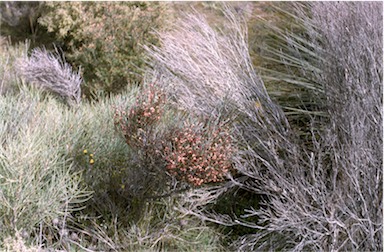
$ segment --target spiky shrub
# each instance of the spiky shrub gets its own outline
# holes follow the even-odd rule
[[[318,44],[316,52],[324,59],[320,65],[323,72],[317,80],[323,85],[325,91],[327,112],[329,116],[328,133],[323,137],[324,145],[331,149],[332,157],[327,170],[331,173],[329,178],[331,191],[337,192],[339,201],[337,209],[331,204],[328,208],[330,212],[335,209],[331,216],[340,223],[332,223],[330,230],[332,230],[330,249],[357,250],[383,250],[383,217],[382,200],[383,190],[382,185],[383,173],[382,169],[383,159],[382,118],[383,104],[382,100],[383,66],[383,7],[382,3],[365,2],[363,3],[318,3],[311,5],[312,21],[312,27],[317,27],[324,44]]]
[[[82,79],[79,72],[77,73],[73,71],[71,66],[66,62],[64,60],[62,54],[61,56],[56,48],[56,53],[49,52],[45,49],[37,48],[32,51],[31,56],[21,58],[18,60],[16,68],[18,72],[26,81],[35,85],[62,98],[70,105],[74,105],[79,103],[81,98],[81,90],[80,86],[82,82]]]
[[[223,124],[216,127],[208,125],[185,123],[183,127],[172,132],[169,143],[164,147],[164,157],[167,164],[166,168],[171,175],[194,186],[199,186],[206,183],[214,183],[224,181],[231,168],[232,164],[231,159],[234,151],[228,131]]]
[[[282,170],[273,176],[269,173],[275,169],[268,169],[268,177],[275,177],[270,184],[260,183],[259,187],[266,189],[273,195],[273,189],[277,192],[273,198],[271,206],[257,211],[249,210],[249,216],[260,216],[259,222],[264,224],[266,232],[262,232],[237,243],[244,248],[255,246],[261,249],[291,248],[296,250],[309,249],[342,250],[382,250],[382,244],[382,190],[378,181],[382,181],[382,138],[381,121],[382,63],[380,59],[382,55],[382,5],[371,3],[316,3],[305,5],[294,5],[294,13],[297,22],[306,30],[302,37],[289,33],[283,34],[294,50],[290,52],[291,60],[287,60],[286,54],[277,54],[283,64],[291,65],[295,60],[299,63],[296,67],[313,80],[310,86],[320,88],[311,92],[313,96],[319,95],[321,99],[316,99],[328,117],[312,120],[312,132],[311,147],[305,146],[297,148],[298,153],[290,152],[288,156],[301,161],[288,161],[296,171],[293,175],[281,176]],[[315,55],[312,65],[308,65],[308,55]],[[254,172],[260,167],[255,162],[250,166]],[[300,178],[296,183],[301,185],[296,187],[293,181]],[[250,156],[260,156],[254,152]],[[286,245],[292,242],[291,246]]]
[[[310,14],[297,8],[295,14],[297,19],[314,39],[304,44],[292,44],[293,48],[299,48],[291,58],[300,62],[297,67],[313,78],[313,84],[321,88],[313,92],[313,96],[322,96],[320,107],[328,114],[329,121],[326,117],[317,118],[310,126],[310,145],[300,139],[291,126],[281,107],[268,97],[263,83],[253,71],[242,26],[236,19],[230,18],[228,24],[233,30],[226,38],[207,26],[203,18],[189,16],[181,22],[175,32],[160,34],[165,47],[153,49],[152,55],[166,80],[174,85],[169,92],[174,94],[177,104],[193,114],[210,113],[218,108],[235,109],[238,113],[233,125],[237,132],[233,135],[238,142],[239,150],[235,158],[235,168],[240,174],[223,186],[200,188],[187,194],[183,211],[225,225],[242,225],[257,231],[240,238],[234,245],[239,250],[271,250],[286,249],[297,250],[382,250],[382,139],[382,108],[381,94],[382,72],[382,3],[310,3],[309,8]],[[264,199],[260,207],[248,206],[243,215],[232,218],[208,212],[205,205],[235,186],[239,186],[256,194],[262,194]],[[216,101],[224,100],[215,90],[226,82],[234,83],[231,95],[237,95],[237,100],[227,99],[224,106]],[[303,61],[314,50],[317,57],[313,63],[317,72],[310,72]],[[281,61],[289,66],[291,62],[282,57]],[[225,54],[220,49],[225,45],[229,45]],[[298,41],[299,36],[291,37],[285,38]],[[221,72],[215,71],[219,65]],[[222,78],[220,82],[213,82],[217,79]],[[198,92],[198,88],[207,92]],[[341,105],[339,101],[344,102],[346,106]],[[311,38],[304,36],[301,40]]]
[[[153,2],[53,2],[45,4],[45,8],[38,22],[50,32],[54,34],[65,50],[69,60],[73,65],[82,66],[86,89],[85,94],[90,96],[90,92],[99,91],[104,91],[108,93],[117,93],[127,86],[142,82],[142,69],[145,65],[145,52],[141,45],[157,44],[158,40],[151,29],[162,29],[164,21],[168,16],[166,4]]]
[[[325,116],[323,89],[322,85],[318,82],[317,77],[321,71],[318,67],[321,56],[314,52],[315,43],[307,38],[318,38],[318,34],[309,34],[305,26],[303,26],[302,20],[296,18],[292,13],[296,11],[294,5],[288,2],[283,2],[275,3],[269,2],[260,4],[263,11],[261,15],[256,15],[248,25],[250,32],[249,44],[251,57],[259,74],[263,80],[270,96],[281,106],[293,130],[297,132],[302,140],[306,141],[306,145],[311,145],[311,134],[310,129],[313,125],[313,117],[321,117]],[[301,3],[301,7],[305,12],[305,3]]]

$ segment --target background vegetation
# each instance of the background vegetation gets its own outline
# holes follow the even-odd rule
[[[1,2],[0,101],[0,249],[7,251],[170,251],[359,250],[379,251],[383,249],[382,230],[382,94],[383,22],[382,3],[374,2],[283,3],[243,2],[224,5],[217,2],[184,3],[110,2]]]

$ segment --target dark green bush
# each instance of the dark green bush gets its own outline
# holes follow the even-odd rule
[[[97,90],[109,93],[117,93],[128,85],[142,82],[142,70],[145,65],[145,52],[141,45],[158,44],[158,40],[152,30],[162,30],[167,10],[166,5],[162,3],[116,2],[47,2],[44,7],[41,16],[38,20],[39,24],[47,29],[49,33],[53,33],[66,53],[68,60],[77,67],[81,66],[85,83],[82,92],[88,96]]]
[[[31,41],[31,45],[35,46],[36,39],[46,32],[42,29],[39,29],[38,25],[37,20],[40,17],[41,9],[44,4],[43,2],[24,1],[24,2],[11,1],[5,2],[1,1],[0,4],[0,25],[1,27],[0,32],[1,36],[7,37],[11,37],[13,43],[23,42],[27,39]],[[45,42],[48,42],[52,38],[45,37]]]

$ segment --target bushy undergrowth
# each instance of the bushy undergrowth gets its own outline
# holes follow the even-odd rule
[[[169,17],[165,3],[147,2],[54,2],[46,3],[38,22],[50,32],[54,34],[58,40],[62,42],[59,46],[65,49],[68,59],[73,65],[82,67],[85,84],[83,91],[87,96],[96,91],[101,91],[117,93],[130,85],[135,85],[142,82],[143,67],[145,66],[145,52],[141,45],[157,44],[157,37],[153,33],[153,29],[162,29],[164,25],[164,20]]]
[[[0,180],[1,195],[1,249],[12,251],[29,251],[51,249],[127,250],[125,249],[152,251],[159,250],[208,250],[216,251],[220,246],[218,233],[195,218],[184,218],[173,208],[177,200],[161,193],[163,188],[168,186],[158,169],[154,171],[148,170],[147,163],[142,146],[128,145],[120,132],[116,130],[114,123],[115,108],[124,108],[128,111],[137,107],[134,103],[136,96],[140,97],[140,89],[134,88],[112,98],[100,98],[98,102],[89,103],[82,101],[75,107],[67,107],[50,92],[44,93],[29,82],[16,77],[13,81],[15,92],[5,92],[0,98],[1,134],[0,162],[1,174]],[[171,126],[176,118],[166,114],[163,119],[169,120]],[[179,224],[182,219],[191,221],[189,225]],[[60,76],[52,76],[52,82],[60,80]],[[26,60],[25,55],[21,54],[18,60]],[[12,66],[8,66],[16,73],[21,73]]]
[[[137,150],[130,148],[114,128],[114,107],[133,104],[136,91],[111,99],[102,100],[95,104],[82,103],[79,107],[70,109],[49,95],[42,96],[39,90],[23,88],[18,95],[1,97],[1,116],[4,120],[1,129],[2,142],[1,155],[1,196],[2,230],[1,237],[3,244],[12,250],[21,246],[38,249],[51,248],[63,249],[78,248],[123,250],[127,248],[146,250],[156,250],[159,245],[164,249],[199,248],[215,250],[219,245],[219,240],[215,238],[218,234],[195,219],[190,221],[193,225],[184,226],[179,223],[181,216],[173,208],[174,203],[165,201],[161,204],[161,198],[143,198],[143,196],[156,195],[160,187],[153,187],[153,181],[139,177],[149,175],[147,169],[140,173],[143,163],[137,162]]]
[[[7,2],[0,4],[1,22],[3,28],[0,32],[2,36],[9,36],[13,43],[30,39],[33,46],[44,46],[49,49],[56,47],[63,49],[70,64],[75,68],[82,67],[82,76],[85,80],[82,90],[87,97],[94,96],[98,93],[118,93],[128,86],[133,86],[143,82],[142,77],[146,63],[146,54],[143,45],[158,44],[157,36],[152,31],[165,29],[165,20],[171,19],[173,14],[168,4],[156,2],[56,2],[13,3]]]
[[[66,240],[62,233],[73,212],[89,198],[90,194],[83,185],[80,173],[76,171],[74,162],[66,153],[73,136],[62,125],[60,107],[53,100],[42,103],[38,94],[31,94],[31,90],[24,87],[16,97],[10,96],[0,98],[1,129],[1,150],[0,154],[1,184],[1,238],[20,232],[26,240],[42,248],[46,245],[52,246],[59,243],[65,247]],[[63,228],[54,225],[54,220],[58,220]]]
[[[285,33],[284,38],[292,50],[275,51],[276,60],[288,68],[293,67],[301,71],[301,76],[311,77],[300,83],[282,72],[279,77],[294,85],[300,85],[309,92],[327,117],[313,118],[308,125],[309,138],[303,140],[284,112],[281,105],[270,99],[263,82],[254,72],[248,52],[244,27],[227,11],[228,24],[233,30],[224,36],[208,26],[204,19],[197,15],[189,16],[178,23],[174,31],[160,34],[163,47],[150,50],[160,73],[165,81],[161,83],[174,98],[177,105],[192,114],[221,114],[216,111],[236,112],[232,126],[237,131],[233,136],[240,147],[234,160],[235,167],[239,174],[222,186],[202,188],[191,191],[184,207],[185,212],[224,225],[240,225],[254,229],[255,233],[242,236],[234,245],[239,250],[275,250],[280,249],[303,250],[380,250],[382,246],[382,131],[380,127],[382,120],[381,84],[382,80],[382,17],[381,4],[369,3],[312,3],[306,11],[297,5],[293,16],[309,36]],[[219,196],[237,186],[264,197],[260,207],[248,206],[240,216],[221,215],[206,211],[207,203],[216,201]],[[311,114],[304,110],[296,110],[304,116]],[[311,61],[307,60],[313,53],[316,57]]]
[[[166,32],[159,31],[161,46],[146,47],[153,63],[146,79],[141,87],[125,89],[119,95],[99,96],[92,102],[80,99],[80,76],[56,56],[36,48],[28,59],[24,50],[7,47],[0,52],[1,70],[0,129],[0,249],[39,251],[46,249],[106,251],[169,251],[219,251],[229,242],[232,250],[382,250],[382,46],[382,3],[324,3],[290,4],[288,11],[278,7],[274,9],[293,23],[291,32],[271,26],[277,42],[264,56],[268,62],[276,62],[276,69],[262,72],[273,78],[260,78],[254,69],[248,48],[245,20],[229,7],[224,9],[225,28],[213,28],[198,13],[188,14]],[[119,61],[120,54],[130,55],[112,41],[115,35],[129,36],[119,29],[128,26],[130,32],[141,26],[141,10],[154,11],[162,4],[118,3],[47,3],[46,17],[39,21],[60,38],[73,59],[89,68],[95,90],[120,86],[120,70],[127,79],[126,59]],[[266,84],[278,85],[282,82],[300,93],[294,101],[279,97],[277,92],[272,99]],[[65,106],[51,94],[74,98],[78,106]],[[47,93],[42,93],[32,82],[45,86]],[[114,30],[112,25],[124,20],[128,22]],[[55,15],[51,14],[54,6],[64,10]],[[93,58],[104,51],[101,58],[92,65]],[[134,14],[132,18],[124,19],[124,11]],[[99,80],[105,81],[105,87],[96,87]],[[222,232],[233,233],[223,241]],[[117,59],[111,69],[108,65],[111,59]],[[214,230],[206,221],[217,223]],[[303,120],[304,124],[296,123],[294,119]],[[111,42],[113,51],[106,50]]]

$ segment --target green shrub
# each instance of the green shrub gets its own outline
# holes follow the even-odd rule
[[[89,198],[90,194],[83,185],[81,175],[75,170],[75,164],[68,154],[68,150],[70,146],[72,137],[63,125],[67,125],[64,115],[65,107],[53,100],[47,100],[41,97],[38,92],[22,87],[18,95],[0,96],[0,117],[5,120],[0,121],[0,136],[1,140],[0,151],[0,186],[1,190],[0,197],[0,206],[1,224],[0,239],[19,233],[30,243],[41,246],[59,246],[64,245],[60,231],[65,229],[73,213]],[[61,227],[55,226],[54,219],[60,220]]]
[[[159,43],[152,29],[162,29],[167,13],[166,5],[162,3],[130,2],[47,2],[38,23],[54,34],[66,52],[68,59],[73,65],[82,67],[85,86],[83,92],[87,95],[97,90],[116,93],[122,90],[125,86],[134,84],[142,81],[142,69],[145,65],[145,51],[140,46]]]

